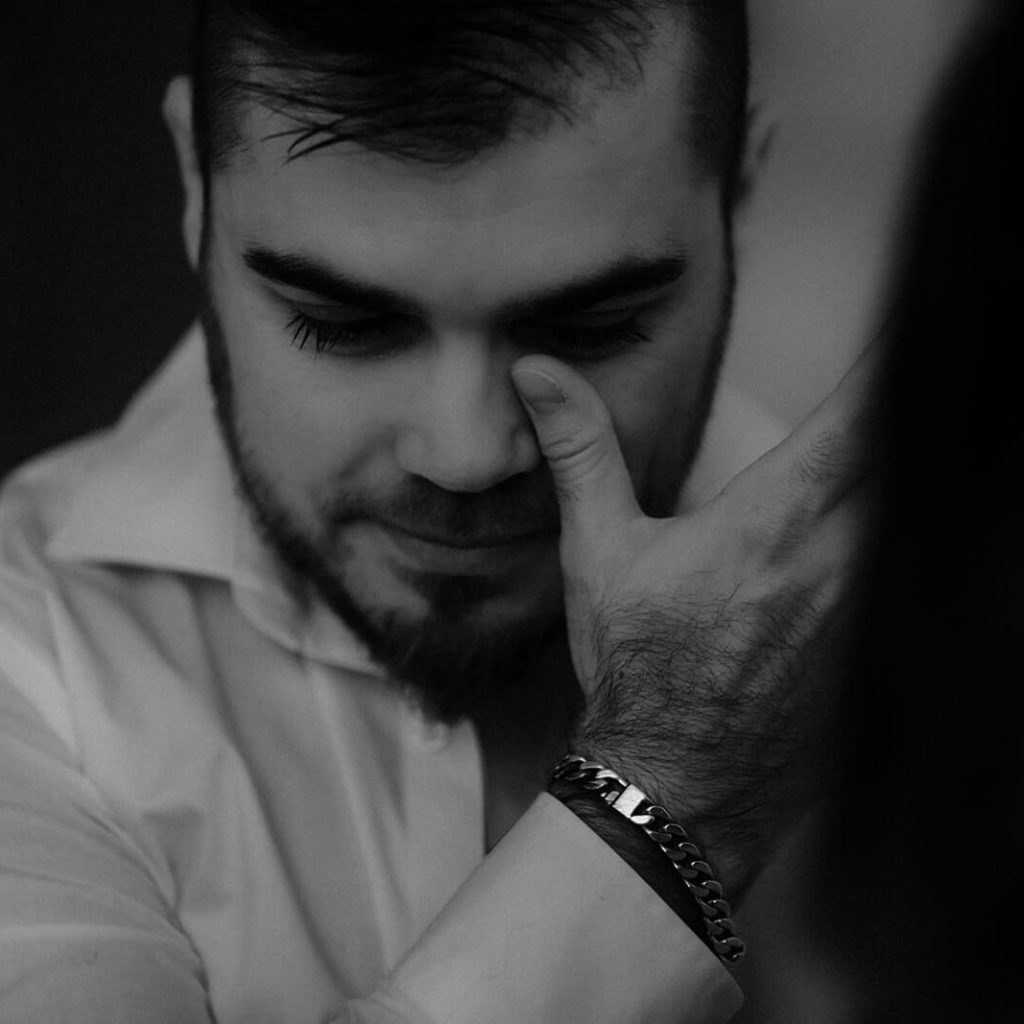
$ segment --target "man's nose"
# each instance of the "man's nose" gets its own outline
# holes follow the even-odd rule
[[[529,472],[540,466],[541,457],[529,419],[517,397],[509,371],[515,358],[476,338],[454,338],[441,341],[404,418],[406,427],[398,441],[398,458],[403,470],[427,479],[448,491],[480,493],[517,474]]]

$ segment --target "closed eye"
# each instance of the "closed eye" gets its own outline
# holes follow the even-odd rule
[[[585,362],[601,360],[621,353],[633,346],[649,342],[652,338],[643,325],[641,316],[636,310],[590,314],[583,314],[571,318],[543,323],[516,325],[512,332],[516,345],[527,351],[542,351],[576,362]]]
[[[340,354],[369,357],[384,356],[410,343],[418,332],[411,318],[395,313],[339,320],[329,320],[312,316],[296,310],[287,325],[292,345],[300,349],[312,347],[317,354]]]

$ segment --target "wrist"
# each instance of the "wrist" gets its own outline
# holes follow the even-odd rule
[[[730,905],[724,897],[721,881],[685,828],[671,818],[664,807],[654,803],[637,786],[606,766],[582,755],[569,753],[559,761],[552,773],[553,780],[571,783],[581,796],[596,797],[633,829],[633,834],[646,837],[696,902],[702,914],[703,928],[702,935],[711,949],[723,960],[733,963],[743,955],[745,945],[735,934]],[[688,920],[688,915],[683,911],[679,914]]]
[[[552,778],[548,786],[548,792],[560,801],[578,817],[627,864],[641,877],[691,930],[709,946],[703,915],[696,901],[679,878],[673,865],[660,849],[650,839],[614,810],[599,796],[582,790],[564,779]]]
[[[664,808],[672,820],[684,823],[688,832],[713,861],[718,876],[729,893],[732,906],[737,907],[768,858],[763,849],[764,831],[742,813],[708,806],[706,802],[694,800],[690,794],[680,794],[680,786],[667,783],[648,767],[659,762],[655,753],[647,756],[640,743],[612,743],[605,736],[600,743],[589,740],[585,732],[581,729],[571,742],[570,748],[607,767],[631,782],[649,798],[650,802]]]

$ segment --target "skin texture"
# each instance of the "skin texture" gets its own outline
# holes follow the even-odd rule
[[[688,516],[652,520],[638,506],[605,404],[583,377],[549,358],[529,356],[517,365],[514,378],[529,406],[558,490],[563,526],[561,539],[570,645],[586,703],[571,745],[619,771],[688,826],[718,867],[734,902],[741,897],[781,837],[828,782],[826,751],[841,675],[834,656],[841,651],[867,519],[872,384],[878,359],[877,344],[868,349],[838,387],[791,436],[740,474],[711,502]]]
[[[476,711],[487,696],[468,692],[469,680],[486,677],[497,695],[505,677],[528,674],[522,655],[559,630],[563,612],[557,505],[551,478],[509,373],[514,362],[530,351],[566,355],[607,402],[635,489],[650,512],[669,515],[697,447],[715,380],[731,297],[731,256],[718,187],[693,166],[686,130],[685,38],[667,27],[645,63],[643,82],[624,91],[584,82],[576,124],[553,123],[537,137],[519,138],[454,170],[403,163],[346,144],[287,161],[286,117],[253,106],[244,125],[250,144],[210,182],[207,204],[192,156],[185,83],[173,86],[167,102],[188,196],[185,239],[209,291],[207,327],[222,418],[243,484],[266,530],[299,578],[310,579],[399,676],[425,691],[443,718]],[[367,319],[374,311],[335,302],[260,274],[243,257],[256,248],[313,261],[324,270],[400,294],[417,311],[358,349],[316,353],[314,341],[289,326],[297,311],[327,321]],[[670,256],[686,260],[680,278],[553,318],[510,307],[586,279],[621,261]],[[625,322],[635,314],[646,341],[578,349],[562,343],[567,328]]]

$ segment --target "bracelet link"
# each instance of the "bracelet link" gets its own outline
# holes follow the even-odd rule
[[[646,800],[646,795],[630,783],[618,796],[608,802],[614,809],[624,816],[633,820],[633,816],[639,806]]]
[[[577,754],[568,753],[558,762],[552,772],[553,778],[573,782],[599,796],[615,810],[644,831],[666,854],[697,903],[703,915],[709,944],[718,957],[729,963],[737,962],[745,953],[745,943],[736,936],[729,903],[724,899],[722,887],[698,846],[692,841],[683,826],[673,821],[665,808],[652,803],[642,791],[606,766]]]

